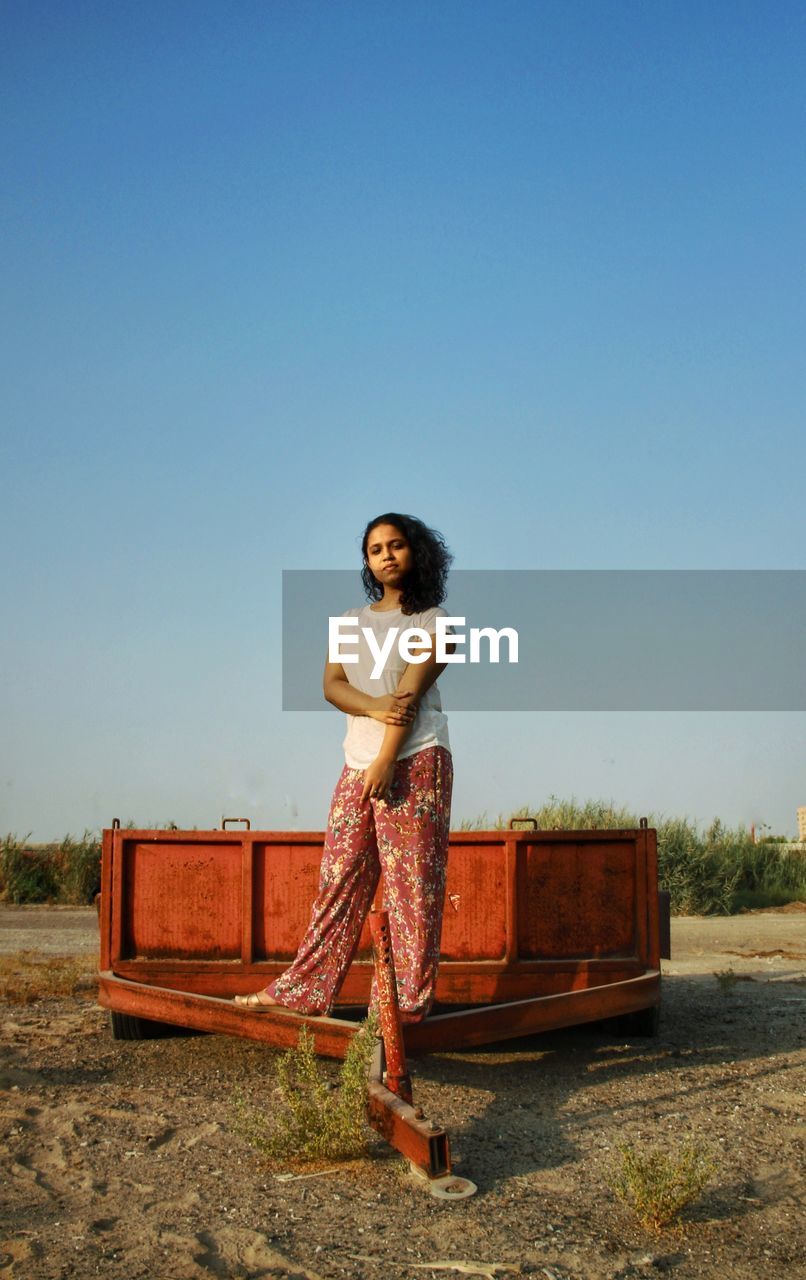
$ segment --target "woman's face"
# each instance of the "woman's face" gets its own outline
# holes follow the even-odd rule
[[[373,575],[382,586],[400,587],[413,566],[413,557],[411,547],[402,531],[391,524],[379,524],[370,531],[367,541],[366,557],[368,566]]]

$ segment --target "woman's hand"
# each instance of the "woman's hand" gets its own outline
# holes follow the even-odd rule
[[[412,690],[398,694],[388,694],[373,698],[373,704],[369,713],[370,717],[385,724],[396,726],[408,726],[412,724],[417,714],[417,707]]]
[[[382,799],[386,798],[394,773],[396,759],[388,759],[380,756],[364,771],[364,783],[361,801],[362,805],[368,798],[377,799]]]

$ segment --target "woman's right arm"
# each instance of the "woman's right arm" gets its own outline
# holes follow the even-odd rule
[[[412,705],[414,694],[408,691],[399,695],[391,694],[376,697],[363,693],[349,683],[342,664],[327,661],[324,669],[323,690],[325,699],[340,710],[350,715],[370,717],[384,723],[398,726],[410,723],[416,714],[416,707]]]

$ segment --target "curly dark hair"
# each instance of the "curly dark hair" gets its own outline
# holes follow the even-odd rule
[[[416,517],[390,511],[371,520],[364,530],[361,547],[364,563],[362,578],[367,598],[372,601],[379,601],[383,596],[383,588],[367,565],[367,551],[369,536],[373,529],[382,524],[392,525],[404,535],[412,551],[413,567],[404,583],[401,598],[401,608],[404,614],[410,615],[441,604],[445,598],[448,570],[454,558],[449,550],[441,533],[429,527]]]

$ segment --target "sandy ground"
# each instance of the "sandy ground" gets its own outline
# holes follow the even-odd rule
[[[429,1056],[414,1064],[415,1100],[450,1132],[458,1171],[478,1183],[478,1195],[452,1204],[433,1199],[413,1181],[402,1159],[375,1139],[368,1159],[312,1176],[285,1180],[266,1164],[236,1127],[233,1098],[238,1091],[260,1107],[272,1102],[274,1053],[257,1044],[204,1035],[138,1043],[115,1042],[91,994],[2,1007],[0,1276],[36,1280],[103,1275],[113,1280],[207,1280],[211,1277],[389,1280],[458,1276],[534,1275],[551,1280],[618,1280],[666,1273],[679,1279],[795,1280],[806,1277],[804,1151],[806,1147],[806,911],[673,921],[673,961],[665,962],[663,1021],[657,1039],[626,1041],[598,1030],[580,1029],[479,1050]],[[647,1232],[609,1188],[609,1171],[619,1143],[673,1149],[691,1138],[710,1150],[716,1162],[715,1177],[676,1231]],[[84,956],[90,969],[96,943],[93,909],[0,908],[0,950]]]

